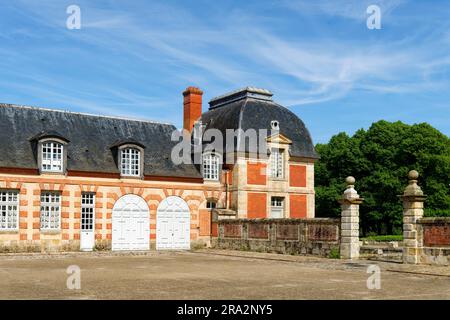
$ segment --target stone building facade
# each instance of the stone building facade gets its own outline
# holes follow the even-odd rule
[[[211,100],[209,111],[202,113],[202,90],[191,87],[184,92],[184,129],[195,136],[195,127],[218,130],[233,129],[272,130],[275,124],[279,127],[266,138],[268,148],[263,152],[268,156],[261,159],[245,149],[208,152],[202,151],[201,162],[175,164],[172,160],[172,151],[178,142],[173,140],[172,135],[177,129],[174,125],[138,120],[133,120],[6,104],[0,104],[0,251],[37,251],[110,249],[115,250],[188,249],[195,245],[208,245],[213,232],[211,214],[213,208],[230,212],[237,218],[314,218],[314,162],[317,158],[309,133],[301,120],[288,110],[272,101],[270,91],[252,88],[246,88]],[[235,159],[230,164],[222,160],[227,157]],[[200,140],[202,145],[207,145],[202,134]]]

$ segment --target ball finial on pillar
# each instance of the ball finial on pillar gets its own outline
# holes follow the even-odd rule
[[[340,255],[342,259],[358,259],[359,255],[359,205],[362,201],[357,192],[354,188],[355,180],[354,176],[348,176],[345,180],[347,186],[340,201],[341,205],[341,232]]]
[[[345,181],[348,186],[350,185],[354,185],[355,183],[355,178],[352,176],[348,176],[345,180]]]
[[[408,174],[408,178],[409,180],[408,185],[405,189],[403,196],[423,196],[423,193],[420,187],[418,186],[417,181],[419,174],[416,170],[410,170]]]
[[[409,170],[408,176],[409,180],[417,180],[419,176],[419,173],[415,170],[411,170],[410,172]]]

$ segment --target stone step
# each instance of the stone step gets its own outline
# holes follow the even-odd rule
[[[391,254],[402,254],[402,248],[395,248],[384,246],[370,246],[366,245],[360,247],[360,254],[376,255]]]
[[[398,263],[402,262],[403,253],[402,248],[394,248],[389,246],[373,245],[365,245],[360,247],[360,256],[369,260],[381,261],[392,262],[398,262]]]

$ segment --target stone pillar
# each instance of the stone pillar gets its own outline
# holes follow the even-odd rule
[[[418,229],[419,227],[417,221],[423,217],[423,204],[426,198],[421,189],[417,184],[417,180],[419,176],[418,171],[413,170],[408,173],[409,183],[404,192],[400,197],[403,202],[403,263],[414,264],[419,263],[420,250],[422,250],[423,245],[422,232]]]
[[[340,257],[343,259],[359,259],[359,206],[362,202],[364,198],[360,198],[357,192],[354,188],[355,178],[351,176],[346,178],[347,189],[344,192],[343,197],[339,202],[341,205],[341,228],[340,251]]]

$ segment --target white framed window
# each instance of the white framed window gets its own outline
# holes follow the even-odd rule
[[[61,225],[61,198],[60,193],[56,192],[41,192],[41,205],[40,222],[41,230],[59,230]]]
[[[120,161],[121,175],[126,176],[140,176],[141,153],[138,149],[134,148],[125,148],[120,150]]]
[[[270,217],[273,218],[283,218],[284,214],[284,198],[280,197],[272,197],[271,200],[271,212]]]
[[[41,168],[43,172],[63,172],[63,146],[61,143],[48,141],[42,143],[42,168]]]
[[[0,230],[18,230],[18,220],[19,196],[17,191],[6,191],[0,190]]]
[[[202,168],[203,172],[203,176],[205,180],[219,180],[220,164],[220,160],[219,156],[213,153],[208,153],[203,155]]]
[[[93,193],[82,193],[81,206],[81,230],[84,231],[91,231],[94,229],[95,209],[95,194]]]
[[[284,153],[281,149],[273,148],[271,152],[270,158],[271,172],[271,177],[274,178],[283,178],[284,176]]]

